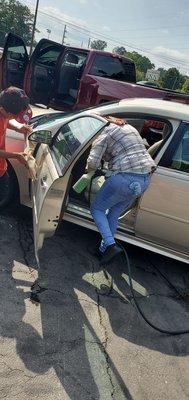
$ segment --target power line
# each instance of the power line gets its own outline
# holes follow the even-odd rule
[[[173,62],[178,66],[179,66],[183,68],[187,68],[187,64],[189,64],[189,62],[187,62],[183,60],[179,61],[176,59],[169,57],[161,55],[159,55],[153,52],[148,49],[136,46],[133,44],[129,43],[124,40],[122,40],[106,35],[94,30],[91,30],[85,27],[83,27],[79,25],[64,18],[64,19],[55,16],[43,11],[39,10],[38,13],[46,16],[54,20],[55,20],[61,24],[65,23],[71,27],[74,30],[78,31],[84,35],[86,35],[90,37],[93,37],[93,39],[99,39],[99,37],[107,40],[118,45],[123,45],[133,50],[138,51],[149,54],[156,58],[156,59],[163,60],[164,64],[171,65],[173,64],[169,64],[165,62],[167,61]]]
[[[93,36],[94,41],[99,39],[99,37],[120,45],[123,44],[127,47],[131,48],[134,50],[143,51],[141,52],[147,53],[153,56],[157,59],[165,61],[169,61],[173,62],[178,66],[182,67],[183,69],[186,64],[186,61],[179,61],[173,58],[157,54],[152,52],[148,49],[143,48],[139,48],[135,46],[132,44],[128,44],[127,42],[119,40],[110,36],[103,34],[99,32],[94,32],[94,33],[96,37],[95,38],[92,34],[91,36],[92,31],[89,32],[89,30],[85,28],[68,21],[65,19],[64,21],[74,29],[88,35],[90,34],[90,37]],[[50,18],[54,19],[61,23],[62,23],[62,19],[59,18],[48,14],[43,11],[39,11],[39,13],[43,14],[49,17]],[[172,64],[166,63],[166,65],[172,66]]]
[[[118,32],[132,32],[148,30],[154,30],[152,31],[156,30],[167,29],[184,28],[188,28],[188,25],[173,25],[169,26],[165,25],[166,26],[152,27],[141,28],[125,29],[120,29],[115,31]]]
[[[107,35],[101,33],[97,31],[93,31],[88,29],[88,28],[81,27],[81,26],[69,21],[64,18],[64,20],[63,20],[60,18],[49,14],[43,11],[39,10],[38,12],[49,17],[50,18],[56,20],[60,23],[61,23],[62,25],[63,21],[72,27],[72,29],[76,29],[83,32],[83,35],[85,31],[88,35],[92,33],[93,33],[98,36],[100,36],[106,39],[119,44],[122,43],[123,43],[128,47],[139,50],[140,51],[147,52],[152,55],[157,56],[157,55],[152,52],[149,51],[149,49],[141,48],[139,48],[132,44],[126,43],[128,42],[122,41],[120,43],[120,39],[113,38]],[[174,61],[174,59],[170,59],[171,61]],[[169,58],[166,57],[167,60]],[[165,57],[162,56],[164,59]],[[178,61],[176,60],[175,60],[176,62]]]
[[[170,32],[164,33],[162,32],[160,36],[160,34],[154,35],[140,35],[142,38],[147,39],[151,39],[158,38],[162,36],[166,38],[166,34],[167,35],[167,39],[169,39],[168,35],[169,36],[174,34]],[[182,36],[186,37],[186,33],[180,33],[176,34],[175,40],[178,37],[182,37]],[[136,32],[135,36],[136,35],[138,35],[140,34]]]

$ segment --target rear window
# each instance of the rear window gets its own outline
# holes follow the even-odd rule
[[[112,55],[112,56],[97,54],[95,57],[93,64],[89,73],[89,74],[97,76],[99,76],[111,79],[129,82],[136,82],[135,75],[135,67],[134,63],[130,60],[129,60],[122,58],[117,57]]]

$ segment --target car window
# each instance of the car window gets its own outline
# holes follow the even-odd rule
[[[86,117],[82,117],[68,123],[62,126],[54,139],[52,147],[52,151],[55,157],[58,162],[61,169],[63,169],[65,165],[70,159],[74,153],[85,141],[90,139],[104,124],[102,121],[93,117],[88,116]]]
[[[116,80],[118,80],[130,82],[135,82],[135,68],[134,63],[129,60],[125,59],[119,58],[115,56],[96,55],[91,69],[89,73],[96,76],[99,76]]]
[[[7,59],[10,60],[18,60],[20,61],[25,59],[26,55],[26,51],[24,46],[22,45],[23,46],[19,46],[9,47],[7,53]]]
[[[154,156],[155,151],[157,151],[161,141],[166,139],[172,131],[172,126],[169,121],[165,120],[158,119],[152,115],[141,116],[132,114],[132,116],[128,114],[122,113],[110,113],[116,117],[124,118],[126,122],[134,127],[140,134],[147,149],[149,149],[151,156]]]
[[[67,66],[81,68],[84,64],[86,60],[87,54],[88,53],[83,53],[79,51],[73,50],[72,51],[68,50],[65,54],[64,56],[64,60],[62,64],[63,66]]]
[[[25,46],[21,38],[12,36],[10,37],[12,38],[8,39],[7,58],[8,62],[10,60],[25,61],[27,58],[27,51]]]
[[[52,48],[48,48],[44,50],[43,49],[42,55],[41,53],[37,59],[37,61],[40,65],[41,64],[48,66],[55,66],[57,60],[59,56],[61,50],[56,47],[50,47]]]
[[[174,169],[185,172],[189,173],[189,124],[185,124],[184,127],[181,137],[176,147],[171,160],[170,165],[171,168]]]

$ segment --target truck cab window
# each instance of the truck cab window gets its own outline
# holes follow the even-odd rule
[[[53,48],[49,48],[42,51],[44,52],[38,57],[37,62],[40,64],[47,66],[55,66],[57,60],[60,53],[60,50],[52,47]]]
[[[111,79],[130,82],[135,82],[135,69],[134,62],[131,61],[123,58],[109,55],[101,55],[97,54],[95,57],[93,64],[89,73],[89,74],[97,76],[105,77]]]

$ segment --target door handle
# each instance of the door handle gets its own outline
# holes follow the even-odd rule
[[[46,182],[47,178],[47,175],[45,175],[40,179],[40,183],[43,188],[46,188],[48,186]]]
[[[46,174],[42,176],[41,181],[42,182],[46,182],[47,180],[47,174]]]

